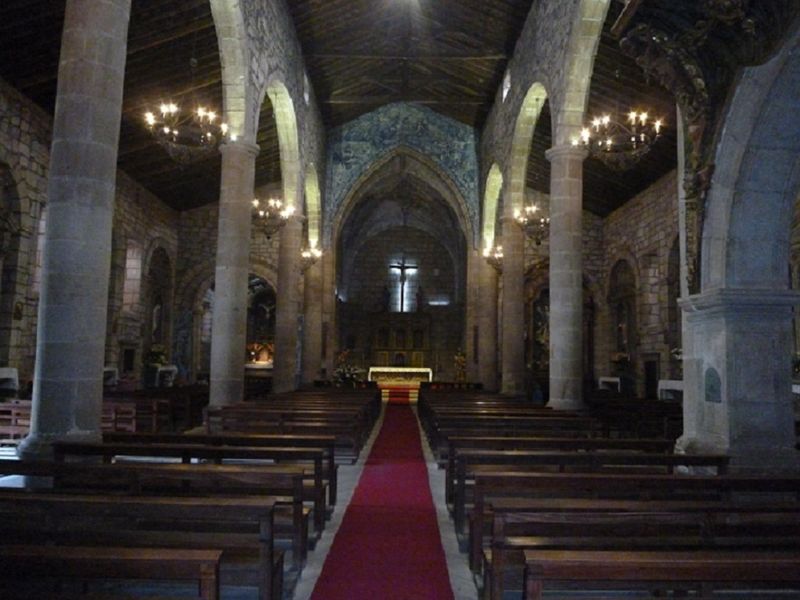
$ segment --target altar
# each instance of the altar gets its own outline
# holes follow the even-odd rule
[[[368,381],[376,381],[381,392],[382,400],[398,403],[416,403],[418,399],[419,386],[422,381],[432,381],[432,369],[423,367],[407,367],[373,366],[368,369]]]

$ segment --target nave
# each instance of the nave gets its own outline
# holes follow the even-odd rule
[[[626,400],[617,398],[596,403],[589,412],[566,414],[454,383],[423,386],[418,406],[379,403],[378,389],[308,391],[276,395],[207,413],[205,426],[186,433],[113,434],[100,443],[58,443],[55,461],[0,460],[0,475],[24,475],[23,488],[0,491],[0,559],[3,597],[110,598],[122,590],[129,597],[193,597],[229,600],[416,598],[446,599],[645,598],[673,593],[695,597],[721,587],[715,598],[800,598],[800,478],[728,474],[729,456],[717,454],[672,454],[675,430],[667,407],[654,404],[627,419],[618,418]],[[272,431],[264,417],[277,411],[302,434]],[[102,464],[86,463],[87,457],[106,457]]]

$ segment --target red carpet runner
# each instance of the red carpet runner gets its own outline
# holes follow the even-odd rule
[[[446,600],[453,598],[424,461],[416,418],[408,405],[387,405],[385,419],[326,560],[312,596],[312,600]]]

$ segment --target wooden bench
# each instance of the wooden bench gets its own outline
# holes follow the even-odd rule
[[[755,501],[774,501],[778,495],[783,500],[787,497],[792,501],[800,500],[800,477],[794,476],[777,477],[736,475],[705,476],[697,475],[636,474],[558,473],[507,471],[481,473],[475,479],[473,506],[470,522],[470,566],[475,570],[480,563],[484,542],[484,534],[489,512],[487,508],[495,498],[516,496],[529,499],[536,498],[597,498],[639,500],[730,500],[735,493],[746,493]]]
[[[302,569],[307,553],[308,528],[307,521],[308,514],[303,505],[303,479],[305,474],[302,468],[287,466],[188,464],[117,463],[112,464],[65,463],[38,461],[0,460],[0,475],[14,475],[52,478],[52,487],[61,492],[90,492],[130,494],[204,496],[230,496],[245,495],[278,497],[280,504],[288,509],[288,534],[291,538],[293,564],[298,570]],[[283,531],[280,511],[276,516],[276,532],[280,535]]]
[[[4,574],[3,588],[11,588],[15,597],[24,597],[24,586],[28,581],[46,578],[59,581],[125,579],[150,581],[157,580],[175,580],[196,581],[199,589],[199,599],[204,600],[215,600],[219,599],[219,564],[222,552],[218,550],[149,549],[113,547],[38,546],[13,545],[0,547],[0,569]]]
[[[526,550],[524,554],[525,565],[524,600],[541,600],[551,581],[579,582],[585,585],[594,582],[646,585],[648,590],[656,581],[671,585],[692,584],[742,584],[754,588],[768,584],[797,588],[800,583],[800,553],[739,552],[719,551],[635,551],[558,551]]]
[[[733,549],[800,551],[800,503],[794,511],[760,512],[749,510],[741,512],[729,505],[722,504],[701,510],[633,511],[602,511],[499,513],[494,515],[491,547],[483,552],[484,589],[489,600],[501,600],[506,586],[504,581],[516,566],[521,576],[522,554],[525,549],[548,550],[622,550],[629,549],[646,550]]]
[[[107,463],[118,457],[157,458],[155,459],[172,458],[180,459],[184,463],[190,463],[194,460],[210,461],[217,465],[234,461],[285,461],[293,463],[308,462],[313,468],[304,499],[312,500],[314,507],[314,520],[315,528],[318,533],[322,532],[327,514],[326,495],[327,482],[324,477],[323,463],[325,450],[321,448],[296,448],[229,446],[210,446],[198,444],[130,443],[95,443],[57,442],[53,444],[54,459],[59,462],[63,462],[69,457],[101,457]]]
[[[239,446],[265,448],[283,448],[287,447],[298,448],[322,448],[325,452],[323,476],[329,481],[329,503],[335,506],[337,495],[337,468],[335,446],[335,436],[325,435],[267,434],[205,434],[153,433],[131,434],[104,432],[103,441],[108,443],[183,444],[187,443],[211,446]]]
[[[35,492],[16,489],[0,491],[0,545],[15,543],[102,546],[123,544],[128,547],[171,548],[190,550],[215,548],[223,551],[221,577],[222,584],[251,585],[259,588],[259,600],[280,600],[282,594],[283,556],[273,548],[273,519],[275,498],[267,497],[198,498],[194,497],[138,496],[117,496],[102,494],[63,494],[53,491],[39,490]]]
[[[473,450],[456,450],[455,457],[455,473],[447,475],[446,486],[450,488],[450,495],[457,532],[463,531],[471,483],[477,475],[506,468],[517,470],[568,472],[599,472],[617,469],[625,471],[635,468],[638,472],[673,473],[676,467],[697,467],[713,469],[718,475],[726,473],[729,460],[729,456],[713,455],[657,454],[651,453],[610,451],[590,452],[559,452],[512,450]]]

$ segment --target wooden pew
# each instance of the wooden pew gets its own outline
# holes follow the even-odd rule
[[[505,587],[503,579],[523,566],[522,554],[525,549],[548,550],[678,550],[719,549],[800,551],[800,503],[792,510],[759,512],[748,508],[741,512],[731,505],[706,503],[708,507],[691,510],[637,511],[572,511],[513,513],[498,513],[494,515],[491,548],[483,554],[484,591],[489,600],[501,600]]]
[[[278,447],[321,448],[325,450],[325,467],[322,475],[329,480],[329,503],[335,506],[337,495],[337,471],[335,445],[335,436],[327,435],[279,434],[210,434],[151,433],[131,434],[113,432],[104,432],[102,441],[110,443],[182,444],[186,443],[213,446]]]
[[[487,508],[495,498],[515,496],[525,498],[594,498],[656,500],[660,499],[683,500],[727,500],[737,493],[746,493],[754,499],[774,500],[777,495],[789,497],[793,501],[800,500],[800,476],[777,477],[738,475],[703,476],[699,475],[566,473],[553,473],[506,471],[480,473],[475,479],[473,506],[470,522],[470,567],[476,569],[480,563],[485,529],[489,512]]]
[[[288,505],[291,517],[290,531],[294,566],[300,571],[306,559],[308,535],[306,513],[303,506],[303,468],[275,465],[243,465],[123,463],[107,464],[65,463],[38,461],[0,460],[0,476],[15,475],[30,477],[52,477],[54,489],[64,492],[116,492],[122,494],[147,494],[201,496],[230,496],[245,495],[278,496],[282,505]]]
[[[269,434],[330,435],[335,436],[337,448],[351,454],[353,463],[357,460],[359,453],[369,434],[357,423],[333,423],[326,421],[306,421],[286,420],[280,423],[269,420],[261,420],[239,416],[234,414],[226,415],[223,409],[218,412],[215,410],[209,411],[206,427],[206,434]]]
[[[4,573],[4,588],[10,585],[15,598],[25,598],[24,588],[15,587],[14,583],[50,578],[58,581],[126,579],[151,581],[156,580],[174,580],[197,581],[200,600],[216,600],[220,597],[218,572],[221,552],[216,550],[147,549],[111,547],[35,546],[0,546],[0,571]]]
[[[576,582],[609,582],[652,587],[652,582],[657,581],[672,585],[681,584],[732,583],[748,585],[752,589],[768,584],[796,588],[800,583],[800,552],[784,553],[711,551],[652,551],[648,552],[602,551],[551,551],[529,550],[524,552],[525,566],[524,600],[541,600],[549,582],[556,580]]]
[[[462,532],[464,527],[468,495],[473,479],[480,474],[505,469],[559,472],[595,472],[636,468],[639,472],[674,473],[676,466],[713,468],[718,476],[727,472],[729,456],[713,455],[658,454],[626,451],[557,452],[516,450],[456,450],[455,459],[455,473],[450,475],[445,485],[450,487],[454,518],[457,531]]]
[[[216,548],[223,551],[221,578],[223,583],[257,586],[259,590],[259,600],[280,600],[282,593],[283,557],[281,552],[276,552],[273,543],[273,517],[276,498],[269,497],[242,497],[220,498],[207,497],[127,496],[100,494],[62,494],[54,491],[0,490],[0,545],[24,543],[101,546],[123,544],[128,547],[190,549]]]
[[[225,446],[210,446],[198,444],[116,443],[55,442],[53,446],[54,458],[57,462],[63,462],[69,457],[100,457],[108,464],[116,457],[159,458],[178,458],[184,463],[190,463],[194,460],[211,461],[216,464],[240,460],[255,461],[270,461],[309,462],[313,467],[310,484],[304,499],[312,500],[314,507],[314,522],[316,531],[320,534],[323,529],[327,513],[326,498],[326,483],[324,479],[323,463],[325,450],[321,448],[300,448]]]

